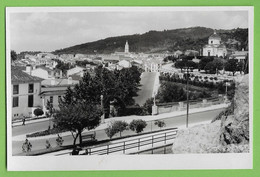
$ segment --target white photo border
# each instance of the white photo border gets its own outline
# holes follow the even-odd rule
[[[74,170],[78,171],[91,170],[177,170],[200,169],[252,169],[253,165],[253,83],[253,49],[254,17],[254,6],[204,6],[202,7],[6,7],[6,66],[7,114],[7,171],[70,171]],[[17,13],[40,12],[99,12],[101,11],[112,12],[151,11],[157,12],[162,11],[236,11],[248,11],[249,47],[249,92],[250,140],[250,152],[248,153],[207,154],[182,154],[160,155],[129,155],[77,156],[60,157],[58,156],[12,156],[12,117],[11,112],[12,108],[11,101],[11,74],[10,43],[10,13]]]

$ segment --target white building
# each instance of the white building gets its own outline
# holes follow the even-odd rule
[[[118,65],[124,68],[128,68],[132,67],[132,65],[130,61],[126,60],[122,60],[118,62]]]
[[[39,95],[41,91],[41,83],[42,79],[28,74],[25,72],[19,67],[12,66],[11,71],[11,75],[12,95],[12,117],[13,119],[20,118],[23,116],[27,117],[31,117],[33,114],[34,109],[36,109],[36,107],[41,107],[41,100],[39,96]]]
[[[244,61],[248,55],[248,51],[247,51],[241,50],[243,51],[236,51],[228,58],[232,59],[236,59],[239,61],[237,62]]]
[[[51,105],[52,105],[55,110],[59,109],[59,99],[60,99],[65,95],[66,91],[69,86],[72,88],[76,85],[75,84],[79,83],[79,81],[73,80],[72,79],[70,76],[68,79],[55,79],[43,80],[41,83],[42,87],[40,95],[41,101],[42,102],[41,104],[44,112],[48,111],[47,110],[47,102],[49,101]]]
[[[86,69],[84,67],[76,66],[75,67],[68,70],[67,71],[67,77],[68,77],[74,74],[79,73],[84,71]]]
[[[59,78],[63,77],[62,76],[62,71],[59,69],[51,69],[43,66],[37,67],[39,68],[34,68],[29,65],[26,66],[26,70],[25,72],[30,75],[38,77],[44,79],[50,79],[54,77]]]
[[[144,70],[147,72],[159,72],[162,66],[162,61],[158,59],[154,58],[150,58],[152,59],[147,59],[149,60],[145,61],[144,66]]]
[[[211,35],[208,40],[208,44],[203,47],[203,56],[210,56],[225,57],[227,54],[227,50],[225,45],[221,43],[221,38],[217,33],[216,35],[216,31],[213,32],[215,33]]]

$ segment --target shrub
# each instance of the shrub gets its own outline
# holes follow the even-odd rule
[[[42,109],[38,108],[34,110],[34,115],[38,116],[36,117],[43,115],[44,113]]]
[[[131,130],[137,132],[135,133],[139,133],[142,132],[147,125],[147,123],[143,120],[140,119],[136,120],[132,120],[129,125],[129,126]]]
[[[166,126],[165,122],[162,120],[156,120],[154,123],[154,125],[157,125],[161,130],[161,128]]]
[[[119,132],[120,133],[120,137],[121,137],[121,133],[125,130],[127,130],[128,126],[128,123],[124,122],[126,121],[122,121],[118,120],[120,121],[115,121],[110,124],[105,130],[105,132],[110,139],[117,133]]]

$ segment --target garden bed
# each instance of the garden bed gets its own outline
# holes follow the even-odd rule
[[[61,130],[57,128],[51,128],[53,129],[49,129],[42,131],[36,132],[31,134],[27,134],[26,137],[29,138],[35,137],[44,136],[55,134],[66,132],[68,130]]]

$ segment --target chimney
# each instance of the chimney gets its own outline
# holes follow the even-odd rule
[[[27,72],[30,76],[31,75],[32,67],[31,65],[26,65],[26,74]]]
[[[72,78],[70,77],[68,77],[68,84],[71,85],[72,83]]]

